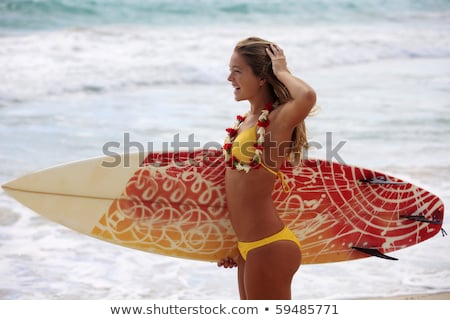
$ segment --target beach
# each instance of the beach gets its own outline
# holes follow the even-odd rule
[[[427,294],[407,295],[399,296],[387,297],[383,297],[373,298],[371,299],[382,300],[388,300],[386,299],[393,300],[450,300],[450,292],[442,292],[444,293]]]
[[[236,114],[246,112],[248,105],[233,101],[233,89],[227,81],[229,57],[237,41],[253,34],[277,42],[285,51],[291,71],[306,80],[317,91],[320,113],[307,119],[309,139],[322,146],[344,144],[337,155],[346,163],[374,169],[405,180],[431,191],[442,199],[446,208],[450,205],[450,103],[450,3],[446,1],[420,2],[404,0],[387,4],[380,0],[370,0],[364,5],[356,1],[269,1],[267,7],[257,5],[255,1],[208,1],[201,7],[195,2],[156,1],[141,6],[138,1],[128,0],[108,7],[83,1],[37,2],[24,7],[9,1],[0,6],[0,185],[27,173],[63,163],[104,155],[104,145],[112,141],[121,144],[117,151],[125,151],[125,136],[146,146],[150,141],[156,150],[176,135],[185,140],[192,134],[201,145],[222,141]],[[0,191],[0,300],[45,299],[216,299],[237,300],[236,270],[219,269],[213,264],[154,255],[119,247],[84,236],[41,217]],[[293,299],[314,299],[449,299],[450,283],[449,238],[439,234],[426,242],[392,253],[399,261],[368,258],[349,262],[302,266],[294,278]],[[329,148],[310,150],[308,156],[327,160]],[[444,218],[443,229],[450,231],[449,219]]]

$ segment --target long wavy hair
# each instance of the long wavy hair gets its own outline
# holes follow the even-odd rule
[[[292,99],[292,98],[286,86],[276,78],[273,72],[271,60],[265,49],[269,48],[272,42],[256,37],[250,37],[237,43],[234,50],[245,59],[255,75],[263,79],[266,79],[271,89],[274,96],[279,102],[281,105],[285,103]],[[295,127],[292,133],[289,155],[289,161],[294,164],[301,163],[303,152],[308,146],[305,121],[303,120]]]

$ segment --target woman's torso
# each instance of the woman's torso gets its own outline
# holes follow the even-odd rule
[[[277,176],[260,166],[260,167],[250,169],[248,173],[227,167],[225,179],[228,209],[233,227],[238,237],[239,241],[254,241],[271,235],[281,230],[283,226],[283,223],[276,213],[272,199],[272,195],[273,189]],[[261,160],[266,166],[277,172],[286,158],[286,153],[289,149],[291,134],[291,128],[283,128],[282,124],[277,124],[277,109],[268,116],[271,122],[266,129],[263,152]],[[240,129],[238,135],[244,132],[255,125],[254,121],[249,121],[248,123],[244,123]]]

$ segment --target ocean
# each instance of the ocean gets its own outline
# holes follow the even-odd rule
[[[103,155],[108,142],[118,142],[120,151],[127,151],[126,139],[161,148],[177,135],[186,141],[191,134],[201,145],[222,141],[236,114],[246,112],[247,102],[236,103],[233,99],[233,89],[227,81],[229,59],[236,41],[255,35],[274,41],[284,49],[290,70],[312,85],[317,93],[320,112],[307,119],[310,140],[316,148],[307,155],[379,170],[417,184],[441,197],[448,209],[450,199],[450,0],[363,0],[283,0],[263,1],[223,0],[0,0],[0,184],[30,172],[62,163]],[[119,247],[84,236],[38,216],[0,191],[0,299],[237,299],[236,269],[226,270],[211,264],[154,255]],[[450,291],[450,238],[438,235],[423,243],[391,254],[400,260],[395,262],[373,258],[341,263],[302,266],[294,279],[293,299],[348,299]],[[444,229],[450,230],[450,223],[445,219]]]

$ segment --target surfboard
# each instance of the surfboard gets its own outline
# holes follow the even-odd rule
[[[189,152],[163,152],[126,154],[114,157],[102,157],[65,164],[25,175],[2,186],[5,192],[26,206],[49,219],[87,235],[119,245],[152,253],[188,259],[216,262],[226,257],[237,258],[237,240],[228,216],[224,185],[225,167],[224,159],[220,150],[196,150]],[[376,171],[334,162],[313,159],[305,161],[301,166],[291,166],[286,163],[282,168],[291,191],[284,192],[280,181],[276,182],[272,196],[278,214],[299,239],[302,245],[302,264],[312,264],[344,261],[373,256],[395,260],[388,253],[420,243],[434,236],[441,230],[444,214],[444,207],[441,199],[428,191],[405,181]]]

